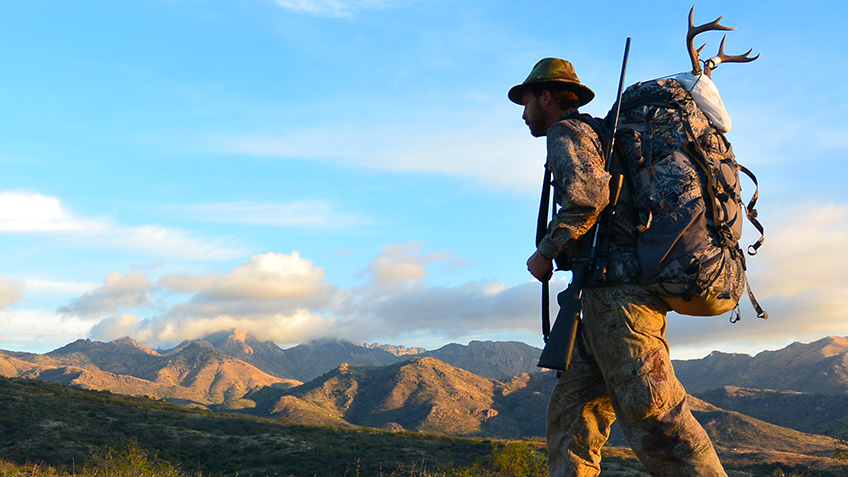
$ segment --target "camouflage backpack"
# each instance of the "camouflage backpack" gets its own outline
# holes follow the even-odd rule
[[[698,27],[693,27],[691,11],[688,39],[694,68],[692,73],[632,85],[623,93],[615,143],[638,215],[638,235],[637,251],[640,264],[642,285],[660,295],[672,309],[682,314],[700,316],[715,316],[735,309],[747,286],[750,300],[760,318],[767,319],[767,313],[759,306],[747,283],[745,255],[739,245],[742,231],[743,211],[761,234],[763,229],[756,219],[756,190],[747,207],[742,203],[739,170],[749,176],[757,186],[756,178],[745,168],[737,163],[730,144],[720,129],[729,130],[729,119],[709,75],[719,62],[745,62],[755,60],[744,55],[731,57],[724,54],[724,39],[718,56],[707,61],[702,74],[695,49],[691,47],[693,35],[712,29],[727,29],[716,22]],[[693,89],[699,83],[707,86],[725,115],[716,114]],[[761,238],[747,250],[753,256],[763,242]],[[738,321],[738,309],[730,321]]]

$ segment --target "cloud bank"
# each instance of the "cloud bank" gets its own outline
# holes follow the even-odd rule
[[[87,292],[64,307],[57,309],[59,313],[74,315],[82,318],[99,317],[123,308],[146,307],[150,305],[151,285],[149,278],[138,272],[133,272],[122,276],[119,271],[114,271],[105,277],[103,286]]]
[[[514,329],[534,325],[538,308],[537,287],[530,283],[515,287],[489,282],[468,283],[458,287],[432,286],[425,281],[428,265],[462,266],[463,261],[446,252],[422,252],[419,243],[389,245],[364,271],[365,283],[357,288],[341,289],[327,282],[323,268],[293,252],[286,254],[270,252],[254,256],[244,263],[223,274],[167,274],[154,285],[138,271],[125,275],[115,272],[107,276],[104,285],[81,296],[62,309],[65,314],[86,317],[99,314],[101,318],[90,333],[92,339],[107,340],[128,336],[150,344],[200,338],[214,332],[236,328],[243,329],[265,339],[292,344],[325,337],[365,340],[377,336],[395,336],[422,331],[444,336],[461,336],[471,329]],[[158,296],[189,294],[188,298],[172,304],[161,315],[141,318],[131,308],[149,305],[151,294]]]
[[[424,252],[418,243],[387,245],[363,272],[363,285],[343,290],[326,281],[324,269],[296,252],[260,254],[222,274],[168,274],[153,284],[137,271],[123,276],[116,272],[108,276],[104,285],[69,303],[64,312],[83,317],[101,316],[91,333],[92,338],[108,340],[128,335],[146,343],[171,342],[200,338],[212,332],[241,328],[262,338],[292,344],[326,336],[358,340],[426,335],[444,340],[510,333],[535,334],[539,326],[538,283],[532,281],[516,284],[481,281],[446,287],[427,283],[428,269],[436,265],[456,266],[462,262],[448,252]],[[848,258],[839,251],[848,248],[848,205],[827,205],[799,210],[769,228],[766,244],[756,258],[749,260],[749,278],[760,301],[770,313],[769,321],[758,320],[744,296],[742,302],[743,322],[731,325],[725,317],[701,318],[669,315],[669,339],[676,345],[699,349],[721,344],[772,343],[848,333],[848,291],[843,287],[848,277]],[[160,315],[141,318],[126,308],[143,306],[151,300],[150,293],[154,296],[189,296],[171,305]],[[554,289],[565,286],[566,273],[554,282]]]

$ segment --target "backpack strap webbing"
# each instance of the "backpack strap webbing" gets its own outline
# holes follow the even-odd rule
[[[746,215],[751,223],[761,234],[760,238],[753,244],[748,247],[748,252],[751,256],[755,255],[764,242],[764,229],[760,222],[756,219],[758,214],[755,208],[756,203],[758,199],[758,182],[754,174],[747,168],[737,163],[737,168],[751,179],[755,186],[755,190],[753,195],[746,207]]]
[[[716,198],[717,185],[715,175],[708,165],[705,152],[698,142],[694,139],[686,141],[682,147],[683,152],[687,154],[692,161],[700,168],[707,180],[707,185],[706,190],[709,197],[708,205],[711,209],[712,215],[717,227],[723,226],[723,223],[719,223],[721,216],[718,210],[718,202]],[[693,138],[695,136],[690,125],[689,130]]]
[[[749,299],[756,313],[758,318],[764,319],[768,319],[768,313],[761,307],[759,303],[756,299],[752,291],[746,273],[745,276],[745,284]]]

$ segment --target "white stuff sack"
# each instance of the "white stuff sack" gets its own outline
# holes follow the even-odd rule
[[[696,76],[690,72],[678,74],[675,78],[691,95],[699,109],[706,115],[710,122],[715,128],[724,133],[729,132],[732,126],[731,119],[724,105],[717,88],[710,78],[703,74]]]

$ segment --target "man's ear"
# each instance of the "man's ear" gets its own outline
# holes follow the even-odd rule
[[[546,109],[553,99],[552,93],[549,90],[546,89],[542,90],[540,95],[538,99],[541,106],[545,107]]]

